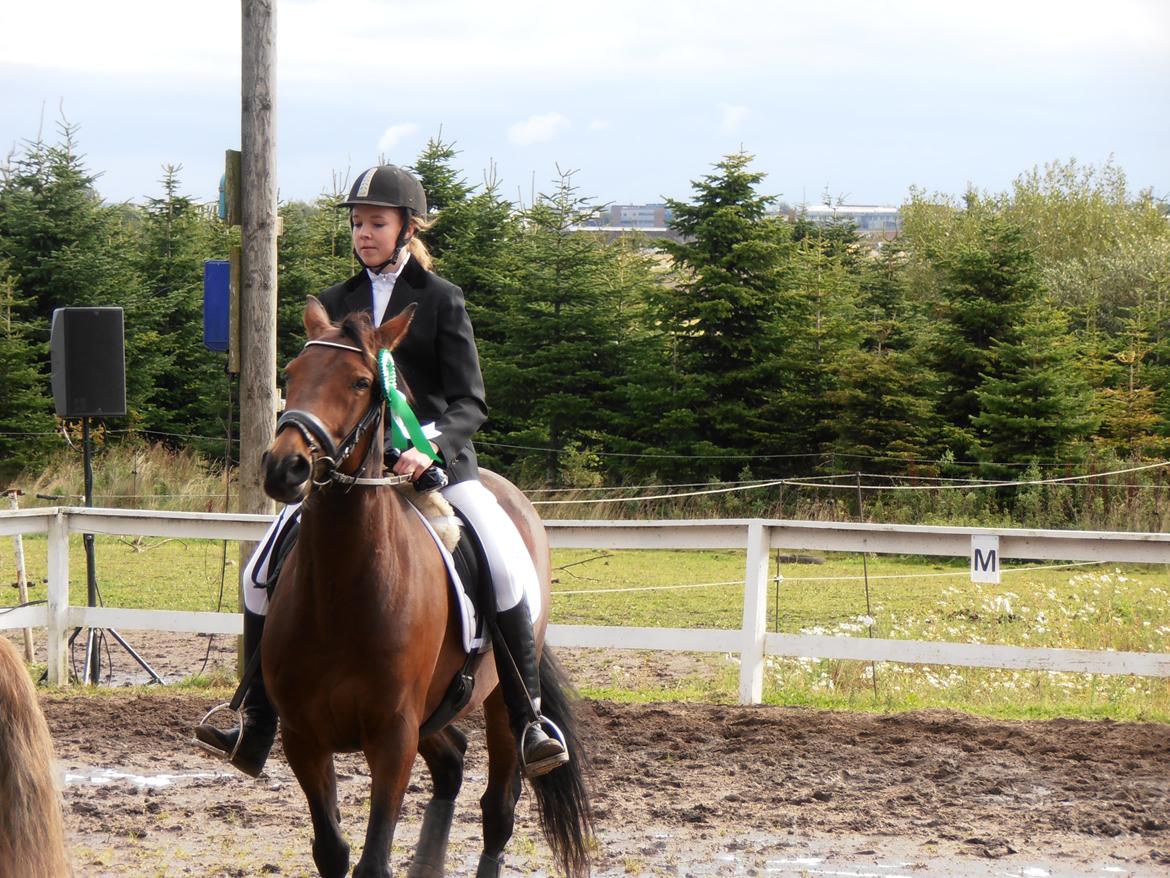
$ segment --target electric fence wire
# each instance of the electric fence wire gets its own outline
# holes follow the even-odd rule
[[[1034,466],[1043,468],[1060,469],[1076,462],[1063,460],[1038,460],[1025,463],[969,460],[941,460],[937,458],[912,458],[883,455],[866,455],[847,452],[817,452],[762,454],[755,453],[711,454],[687,454],[648,452],[619,452],[600,450],[589,450],[598,458],[615,458],[681,460],[768,460],[819,459],[827,461],[847,459],[894,463],[957,466],[991,466],[1022,469]],[[140,435],[219,442],[220,437],[136,428],[107,428],[106,432],[112,435]],[[483,438],[476,438],[476,446],[524,451],[559,456],[574,453],[570,450],[499,442]],[[0,431],[0,437],[42,437],[64,435],[58,431],[36,432]],[[237,438],[230,438],[228,446],[238,446],[241,441]],[[850,474],[841,477],[854,477]]]
[[[0,608],[0,615],[4,615],[26,607],[41,605],[45,605],[49,602],[45,599],[39,599],[37,600],[32,600],[11,606]]]
[[[684,590],[719,587],[744,586],[743,579],[696,583],[592,589],[580,589],[552,590],[551,596],[589,595],[593,596],[626,593]],[[1019,567],[1001,567],[1003,575],[1094,566],[1113,562],[1099,561],[1087,561],[1053,565],[1030,565]],[[779,575],[770,577],[768,581],[792,584],[834,582],[861,582],[864,576],[793,577]],[[969,571],[959,571],[936,573],[914,573],[869,575],[869,580],[886,580],[970,577]]]
[[[932,491],[1019,487],[1058,484],[1069,484],[1074,487],[1083,487],[1086,481],[1170,466],[1170,461],[1159,462],[1105,472],[1030,480],[1006,480],[1002,481],[980,480],[953,480],[943,484],[921,485],[899,485],[861,484],[861,489],[872,491]],[[563,500],[533,500],[535,506],[604,504],[609,503],[638,502],[720,494],[780,486],[785,486],[856,491],[858,487],[857,483],[835,484],[824,480],[820,477],[798,477],[757,482],[750,484],[735,484],[731,487],[684,492],[675,492],[625,497],[586,498]],[[878,474],[850,474],[831,478],[848,478],[855,479],[859,476],[869,479],[892,478]],[[1170,485],[1109,485],[1105,487],[1125,487],[1163,489]]]
[[[534,505],[580,505],[682,498],[784,486],[855,491],[857,473],[835,475],[799,477],[764,480],[721,481],[716,484],[727,486],[687,492],[674,491],[673,489],[708,485],[712,482],[695,482],[618,486],[596,486],[577,488],[536,488],[525,491],[531,496],[570,493],[614,493],[656,489],[669,491],[664,493],[629,496],[582,498],[567,500],[533,500]],[[881,474],[860,473],[862,478],[927,482],[932,484],[901,485],[866,482],[860,487],[867,491],[934,491],[1066,484],[1071,487],[1102,487],[1147,490],[1168,490],[1170,484],[1111,483],[1107,485],[1096,484],[1093,480],[1170,466],[1170,461],[1159,462],[1112,471],[1032,480],[993,480],[914,476],[893,476]],[[141,494],[131,493],[95,494],[95,499],[120,500],[134,499],[215,498],[221,494],[184,492],[180,494],[162,493]],[[73,499],[73,495],[36,495],[43,500]],[[832,484],[833,479],[852,480],[847,484]]]

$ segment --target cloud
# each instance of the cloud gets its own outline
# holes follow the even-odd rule
[[[736,134],[749,112],[749,107],[738,105],[720,104],[721,116],[720,133],[726,135]]]
[[[403,123],[388,127],[378,141],[378,150],[382,153],[389,153],[403,139],[415,134],[420,128],[416,123]]]
[[[568,127],[569,121],[565,116],[559,113],[531,116],[525,121],[515,123],[508,128],[508,137],[511,142],[518,145],[527,145],[552,140],[560,130]]]
[[[603,131],[609,129],[611,124],[609,119],[595,118],[589,122],[588,129],[591,131]]]

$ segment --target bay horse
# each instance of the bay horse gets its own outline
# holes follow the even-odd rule
[[[65,848],[61,798],[57,785],[52,744],[45,718],[39,707],[30,676],[17,650],[7,638],[0,636],[0,878],[66,878],[72,874]]]
[[[313,827],[312,857],[322,878],[342,878],[349,868],[349,848],[341,832],[333,754],[363,751],[370,770],[371,794],[367,832],[354,878],[390,878],[390,850],[416,753],[424,758],[433,782],[409,877],[436,878],[442,875],[455,798],[461,786],[467,738],[452,724],[420,739],[420,727],[436,708],[465,658],[458,612],[441,555],[421,519],[398,490],[384,485],[353,484],[352,478],[378,478],[382,467],[382,390],[376,359],[379,349],[393,350],[408,331],[414,306],[375,330],[367,314],[354,314],[334,326],[318,299],[310,297],[302,317],[309,342],[287,368],[286,413],[296,411],[296,429],[279,429],[262,460],[266,493],[284,503],[303,500],[300,532],[273,592],[261,645],[263,681],[279,716],[285,755],[307,798]],[[531,781],[543,831],[557,864],[568,878],[581,878],[589,873],[590,817],[580,742],[567,682],[558,662],[544,649],[540,664],[544,712],[564,733],[573,759],[566,765]],[[487,787],[481,799],[483,846],[477,878],[498,878],[522,785],[518,751],[492,661],[481,661],[476,671],[472,700],[458,715],[483,707],[489,763]],[[483,470],[483,481],[518,527],[539,574],[543,596],[541,617],[533,624],[538,648],[542,646],[549,604],[550,565],[547,538],[537,513],[520,491],[498,475]]]

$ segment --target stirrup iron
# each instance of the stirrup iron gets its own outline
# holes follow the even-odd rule
[[[524,775],[531,778],[548,772],[570,761],[570,757],[565,737],[561,729],[551,719],[539,714],[527,724],[521,737],[520,746],[521,767]],[[533,729],[542,729],[546,731],[549,737],[560,743],[562,749],[560,754],[546,758],[530,765],[524,759],[524,752],[529,735]]]
[[[207,725],[210,718],[220,712],[230,713],[237,720],[239,731],[235,745],[230,753],[214,747],[195,736],[192,737],[191,742],[206,752],[215,757],[230,763],[235,757],[244,738],[243,729],[243,709],[233,709],[228,701],[210,708],[198,726]]]

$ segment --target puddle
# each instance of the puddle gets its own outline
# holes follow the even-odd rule
[[[64,785],[94,785],[101,786],[122,783],[139,788],[161,789],[186,781],[218,778],[229,776],[220,772],[201,772],[147,775],[143,775],[110,769],[76,769],[64,771]]]

